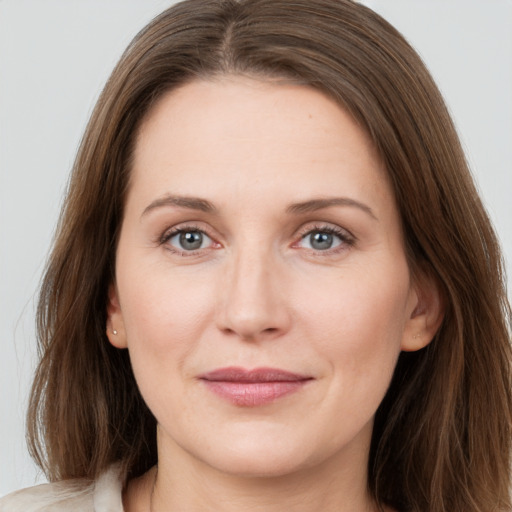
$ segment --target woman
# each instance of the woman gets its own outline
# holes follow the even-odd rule
[[[296,0],[206,1],[188,0],[164,12],[137,36],[112,74],[95,109],[80,148],[54,248],[42,287],[38,318],[42,357],[34,385],[29,415],[29,438],[33,455],[53,483],[14,494],[0,502],[0,510],[146,510],[320,510],[471,511],[510,510],[510,311],[504,289],[498,244],[472,182],[455,132],[441,97],[418,56],[393,28],[369,9],[346,0]]]

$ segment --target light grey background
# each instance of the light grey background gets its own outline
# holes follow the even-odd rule
[[[51,240],[68,174],[85,124],[101,88],[125,46],[145,23],[173,2],[159,0],[0,0],[0,376],[0,494],[44,480],[29,459],[24,442],[24,420],[28,390],[36,358],[34,334],[34,299]],[[512,56],[512,0],[367,0],[363,1],[400,29],[425,60],[444,94],[455,119],[481,192],[499,233],[510,267],[512,259]]]

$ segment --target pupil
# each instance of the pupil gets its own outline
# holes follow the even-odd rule
[[[321,250],[325,250],[331,248],[333,241],[333,235],[329,233],[321,232],[317,232],[311,235],[311,246],[315,249]]]
[[[183,248],[188,250],[192,250],[199,249],[202,244],[202,234],[199,232],[184,232],[180,234],[180,243]]]

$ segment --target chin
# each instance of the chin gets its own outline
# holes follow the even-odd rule
[[[269,452],[255,449],[244,453],[236,452],[231,452],[226,454],[222,457],[215,458],[209,461],[205,461],[213,468],[223,473],[244,478],[277,478],[286,476],[306,468],[308,465],[304,459],[297,457],[297,453],[293,454],[279,453],[275,450]]]
[[[211,467],[223,473],[242,477],[275,478],[294,473],[314,464],[309,452],[307,443],[293,436],[280,434],[271,435],[268,431],[259,435],[231,436],[225,444],[216,443],[208,453],[195,454]]]

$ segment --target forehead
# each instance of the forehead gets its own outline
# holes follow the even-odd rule
[[[339,129],[344,129],[344,137],[363,144],[372,157],[377,158],[375,149],[366,133],[338,103],[319,91],[310,87],[272,80],[267,81],[241,76],[226,76],[210,80],[198,80],[187,83],[164,94],[146,115],[138,131],[137,147],[147,143],[148,136],[154,137],[156,131],[164,129],[169,137],[188,137],[191,143],[201,134],[217,137],[231,138],[235,142],[241,142],[244,137],[257,136],[271,143],[277,134],[284,141],[306,134],[311,145],[328,143],[327,136],[338,136]],[[321,122],[322,130],[316,130]],[[271,123],[272,133],[268,130]]]
[[[198,189],[213,193],[220,183],[236,183],[240,190],[261,188],[265,184],[269,188],[286,185],[288,191],[300,194],[309,188],[315,189],[311,193],[324,194],[331,189],[340,185],[340,179],[356,193],[363,189],[372,189],[376,193],[389,188],[387,177],[375,148],[364,130],[335,102],[317,90],[304,86],[263,81],[236,76],[207,81],[194,81],[166,93],[147,114],[137,134],[133,165],[132,186],[148,188],[160,187],[169,188],[174,192],[189,192],[175,189],[186,188],[191,182]]]

